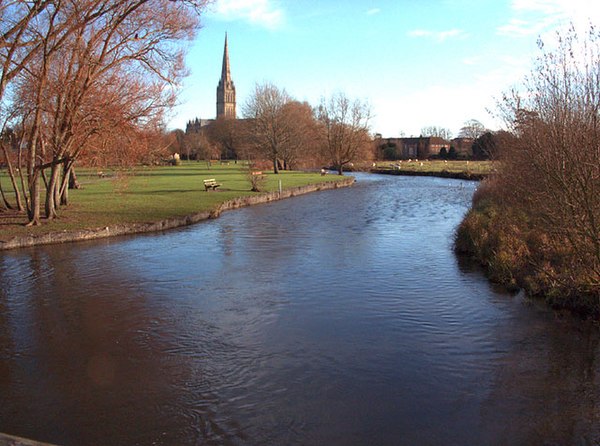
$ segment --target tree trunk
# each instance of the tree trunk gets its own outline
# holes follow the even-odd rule
[[[279,169],[277,157],[274,157],[273,160],[273,168],[274,174],[279,174]]]
[[[24,207],[16,180],[13,167],[12,168],[12,163],[8,155],[7,151],[6,146],[2,146],[8,169],[9,177],[11,181],[15,195],[17,209],[20,211],[24,211]]]
[[[72,178],[71,168],[64,173],[62,182],[60,190],[60,206],[68,206],[69,202],[69,189],[71,189]]]
[[[28,214],[29,222],[26,226],[37,226],[41,224],[40,219],[40,186],[39,171],[36,169],[34,169],[34,173],[30,179],[30,205],[28,209]]]
[[[41,224],[40,219],[40,180],[41,166],[36,166],[37,139],[39,124],[39,112],[36,120],[36,124],[34,128],[28,155],[28,185],[30,200],[30,205],[28,208],[28,216],[29,222],[26,226],[37,226]]]
[[[51,168],[51,173],[50,178],[46,186],[45,216],[49,221],[57,217],[56,209],[57,207],[57,187],[59,180],[59,174],[60,164],[53,164]]]
[[[60,198],[60,204],[66,206],[69,202],[69,189],[78,189],[81,187],[77,180],[74,167],[73,162],[66,162],[63,168],[63,179],[61,187]]]
[[[68,188],[71,189],[80,189],[81,185],[78,181],[74,166],[74,163],[71,163],[69,167],[67,172],[68,174]]]

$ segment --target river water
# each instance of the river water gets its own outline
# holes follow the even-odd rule
[[[476,183],[434,178],[372,176],[358,173],[356,185],[347,189],[326,191],[226,213],[219,219],[164,233],[0,253],[0,431],[64,445],[336,445],[599,444],[600,436],[599,338],[597,330],[551,312],[517,294],[511,295],[489,284],[478,268],[456,258],[452,250],[453,231],[468,207]]]

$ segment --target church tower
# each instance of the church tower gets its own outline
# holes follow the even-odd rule
[[[235,95],[236,97],[235,86],[231,78],[228,50],[227,34],[226,33],[225,40],[222,69],[222,74],[217,89],[217,118],[223,116],[226,118],[236,119],[236,102]]]

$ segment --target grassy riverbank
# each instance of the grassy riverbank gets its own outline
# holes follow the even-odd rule
[[[376,162],[374,168],[378,170],[386,170],[398,172],[403,172],[427,175],[444,174],[460,174],[476,176],[485,176],[491,173],[495,167],[492,161],[464,161],[428,160],[419,161],[415,160],[408,161],[394,161]]]
[[[582,259],[581,253],[573,249],[568,237],[549,232],[545,227],[541,226],[534,216],[516,206],[505,206],[498,200],[493,187],[484,182],[474,196],[473,205],[457,229],[455,244],[456,251],[477,260],[484,268],[490,280],[515,291],[522,289],[529,295],[544,300],[550,307],[560,310],[567,310],[584,318],[600,321],[600,291],[593,260]]]
[[[212,211],[225,202],[235,198],[261,195],[252,191],[245,167],[240,164],[220,165],[213,164],[209,169],[206,163],[189,162],[179,166],[140,168],[128,170],[104,170],[100,176],[98,169],[79,169],[77,173],[82,189],[70,191],[70,205],[60,210],[59,219],[51,222],[44,221],[41,227],[25,227],[26,217],[9,212],[0,213],[0,241],[15,237],[36,236],[57,232],[65,232],[127,224],[157,222],[165,219]],[[336,175],[321,176],[317,173],[299,172],[281,172],[278,176],[265,171],[266,179],[264,192],[278,191],[280,180],[283,190],[318,183],[336,181],[342,178]],[[216,191],[204,191],[203,179],[215,178],[221,185]],[[5,176],[0,178],[6,188],[9,180]]]

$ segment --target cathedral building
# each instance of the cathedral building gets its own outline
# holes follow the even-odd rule
[[[225,40],[221,77],[217,89],[217,118],[223,116],[226,118],[236,118],[236,92],[234,83],[231,77],[229,60],[227,34]]]
[[[216,118],[223,117],[232,119],[236,119],[236,92],[234,83],[231,76],[228,47],[227,33],[225,39],[221,76],[216,91]],[[199,133],[202,127],[209,125],[215,120],[211,119],[196,119],[188,121],[186,128],[186,133]]]

